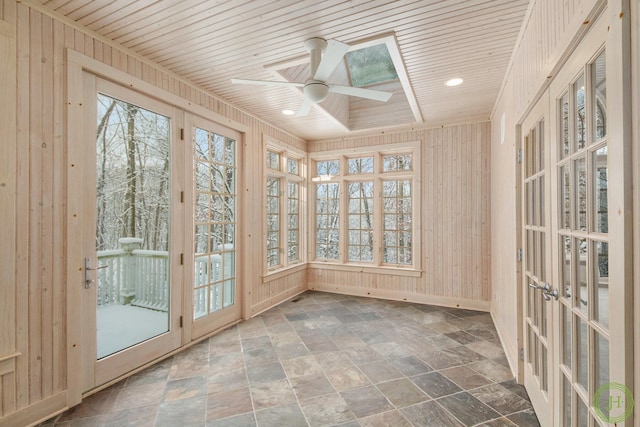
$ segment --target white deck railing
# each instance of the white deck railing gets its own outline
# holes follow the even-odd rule
[[[117,304],[132,305],[162,311],[168,311],[169,305],[169,273],[168,252],[144,250],[139,249],[143,240],[135,238],[123,238],[119,240],[121,248],[116,250],[98,251],[98,264],[108,267],[98,270],[98,292],[97,299],[98,305]]]
[[[169,308],[169,256],[167,251],[155,251],[139,249],[143,239],[133,238],[122,238],[118,240],[122,249],[101,251],[97,253],[99,265],[107,267],[98,270],[98,293],[97,298],[98,306],[112,304],[131,305],[166,312]],[[233,304],[235,276],[235,255],[232,251],[233,245],[227,244],[218,248],[224,250],[223,255],[195,256],[194,287],[194,312],[196,318],[221,309]],[[210,298],[208,307],[206,298]]]

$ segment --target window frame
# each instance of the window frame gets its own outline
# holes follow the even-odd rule
[[[274,279],[279,273],[289,273],[293,269],[305,268],[307,258],[306,206],[307,190],[306,182],[307,170],[307,160],[305,152],[285,143],[264,135],[262,161],[263,176],[262,185],[262,217],[263,239],[262,249],[263,283]],[[278,203],[279,208],[278,215],[278,252],[279,262],[272,266],[268,266],[267,215],[267,183],[269,179],[277,179],[279,188]],[[289,260],[289,183],[298,183],[298,243],[298,259],[294,261]],[[270,152],[279,154],[278,170],[267,167],[267,160]],[[288,162],[291,158],[298,161],[298,174],[288,173]]]
[[[421,276],[421,213],[419,208],[421,192],[421,145],[418,141],[401,144],[389,144],[311,153],[309,155],[309,226],[308,230],[309,264],[311,268],[328,268],[343,270],[355,270],[368,272],[407,275],[417,277]],[[412,218],[411,239],[412,264],[384,263],[383,258],[384,245],[383,232],[383,182],[388,181],[400,181],[408,179],[411,183],[411,214]],[[373,261],[349,261],[348,245],[349,227],[348,219],[349,183],[373,182]],[[316,199],[316,184],[335,183],[339,184],[339,252],[338,259],[325,259],[316,257],[316,231],[317,226]],[[412,154],[411,170],[383,171],[383,159],[385,155]],[[348,173],[348,160],[373,156],[373,172]],[[318,162],[339,160],[339,173],[334,176],[318,176],[316,166]]]

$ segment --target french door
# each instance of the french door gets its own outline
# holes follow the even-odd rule
[[[555,78],[539,102],[522,122],[522,144],[524,159],[521,170],[523,265],[523,335],[524,383],[542,426],[585,427],[631,425],[632,400],[628,354],[631,325],[626,320],[631,314],[626,301],[624,272],[614,267],[631,255],[624,250],[624,228],[613,227],[612,198],[620,200],[625,184],[625,174],[610,170],[612,156],[620,160],[624,142],[611,138],[609,111],[620,110],[620,100],[607,97],[607,68],[613,62],[607,55],[607,15],[605,12],[595,23]]]
[[[542,426],[551,425],[555,403],[554,394],[554,363],[556,315],[553,302],[556,298],[557,292],[553,285],[552,274],[550,201],[549,152],[550,144],[548,120],[548,96],[543,96],[522,124],[521,172],[522,216],[521,221],[522,227],[524,288],[523,293],[523,333],[524,383]]]
[[[182,313],[181,268],[178,255],[183,245],[181,234],[173,224],[182,222],[183,214],[175,202],[180,187],[175,158],[180,158],[176,142],[179,114],[175,108],[109,82],[83,72],[84,100],[82,152],[84,172],[83,187],[84,229],[72,231],[82,233],[84,276],[82,333],[83,339],[82,365],[83,390],[88,391],[179,347],[181,343],[180,317]]]
[[[185,190],[185,202],[193,208],[193,214],[185,224],[186,247],[190,249],[185,253],[184,263],[192,267],[185,271],[185,284],[189,287],[185,295],[189,295],[188,310],[191,314],[190,335],[193,339],[240,320],[242,314],[239,290],[239,272],[236,267],[240,249],[238,232],[239,204],[238,190],[240,186],[237,166],[241,163],[241,133],[195,115],[187,114],[185,122],[185,169],[187,173],[186,181],[190,183]]]

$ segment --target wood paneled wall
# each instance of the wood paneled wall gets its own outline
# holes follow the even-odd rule
[[[417,129],[335,140],[309,142],[309,153],[384,144],[399,144],[420,141],[422,152],[421,236],[422,254],[418,267],[422,272],[421,277],[369,273],[319,266],[309,269],[309,288],[419,302],[488,310],[491,291],[490,254],[490,185],[489,181],[490,167],[489,154],[490,122],[429,129]]]
[[[264,133],[304,151],[305,142],[273,127],[203,91],[147,60],[64,19],[40,13],[21,2],[3,0],[0,4],[0,58],[1,62],[0,83],[2,102],[0,109],[0,165],[0,212],[2,245],[0,303],[0,426],[27,425],[66,407],[67,373],[66,336],[67,319],[65,306],[67,286],[76,286],[66,281],[65,234],[65,163],[67,144],[65,137],[65,50],[71,49],[138,78],[247,127],[244,144],[244,176],[244,203],[260,206],[262,194],[262,177],[255,165],[261,163],[261,146]],[[261,258],[261,214],[246,208],[240,231],[245,250],[239,263],[245,278],[243,287],[261,283],[261,266],[253,261]],[[250,300],[246,302],[246,317],[305,289],[304,274],[299,272],[290,277],[284,277],[263,285],[256,291],[249,289]],[[11,101],[12,90],[17,89],[17,101]],[[15,60],[16,72],[10,66]]]
[[[587,29],[586,25],[607,2],[600,0],[538,0],[531,3],[499,97],[494,108],[491,124],[492,128],[491,153],[491,186],[492,202],[490,216],[493,233],[491,239],[491,251],[493,255],[491,263],[493,289],[491,311],[514,374],[518,369],[518,336],[517,307],[518,303],[517,280],[519,272],[517,258],[517,231],[516,214],[517,210],[516,183],[519,178],[516,173],[517,126],[562,65],[568,52],[575,46]]]

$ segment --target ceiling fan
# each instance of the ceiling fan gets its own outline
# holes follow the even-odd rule
[[[327,40],[320,38],[310,38],[304,44],[310,55],[311,77],[304,82],[293,82],[254,80],[232,78],[231,82],[237,84],[246,84],[272,86],[303,87],[304,101],[296,113],[296,117],[307,116],[313,104],[321,102],[327,97],[330,92],[385,102],[390,99],[393,93],[355,87],[330,84],[327,80],[349,49],[349,45],[335,40]]]

